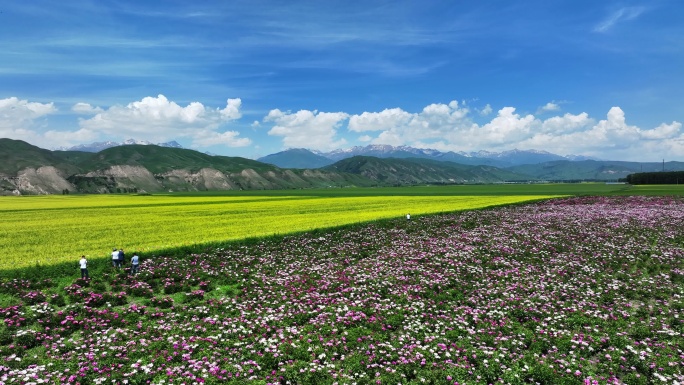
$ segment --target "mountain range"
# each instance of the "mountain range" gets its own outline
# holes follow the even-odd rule
[[[537,150],[520,150],[516,149],[502,152],[481,151],[475,152],[443,152],[433,149],[422,149],[405,146],[377,145],[368,145],[335,150],[328,152],[313,151],[301,148],[291,149],[262,157],[257,159],[258,161],[271,164],[283,168],[320,168],[334,163],[340,160],[356,156],[369,156],[381,158],[419,158],[453,162],[470,165],[486,165],[498,167],[507,167],[526,164],[533,164],[561,160],[600,160],[596,158],[572,155],[564,156]],[[109,148],[127,145],[154,145],[172,148],[184,148],[177,141],[157,143],[141,140],[129,139],[122,142],[105,141],[68,147],[59,147],[54,150],[66,151],[98,152]]]
[[[511,151],[503,153],[485,153],[467,154],[418,149],[408,147],[374,146],[359,147],[327,153],[317,153],[302,149],[293,149],[255,160],[238,157],[217,156],[179,147],[178,143],[172,142],[161,145],[128,141],[97,152],[69,150],[63,151],[43,149],[19,140],[0,139],[0,195],[133,192],[144,193],[179,191],[288,189],[341,187],[398,186],[424,184],[463,184],[541,181],[595,180],[614,181],[635,172],[684,170],[683,162],[643,163],[571,158],[540,151]]]
[[[364,147],[360,146],[328,152],[318,152],[300,148],[296,149],[291,149],[259,158],[259,161],[286,168],[301,168],[322,167],[332,164],[337,161],[355,156],[369,156],[381,158],[418,158],[452,162],[468,165],[486,165],[500,168],[526,164],[535,164],[553,161],[567,160],[571,161],[590,160],[599,160],[594,158],[579,156],[561,156],[544,151],[532,150],[513,150],[501,152],[490,152],[486,151],[472,152],[443,152],[432,149],[420,149],[406,146],[374,145],[369,145]]]

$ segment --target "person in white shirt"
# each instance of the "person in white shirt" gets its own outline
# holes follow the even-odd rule
[[[85,256],[84,254],[80,259],[79,264],[81,272],[81,278],[84,279],[89,279],[89,275],[87,267],[87,260]]]
[[[120,260],[119,257],[119,251],[115,248],[114,248],[111,254],[112,258],[112,263],[113,267],[118,268],[122,267],[121,266]]]

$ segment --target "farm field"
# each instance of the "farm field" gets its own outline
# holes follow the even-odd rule
[[[160,256],[144,260],[140,274],[133,277],[110,268],[91,275],[91,280],[39,276],[0,281],[0,312],[5,322],[0,327],[0,383],[256,384],[625,384],[680,383],[684,382],[684,201],[681,197],[622,196],[610,197],[584,196],[429,216],[419,216],[409,222],[402,218],[234,245],[178,258]]]
[[[684,195],[684,186],[635,186],[594,183],[572,184],[427,186],[396,188],[366,188],[299,190],[237,191],[144,196],[132,195],[96,195],[0,197],[0,249],[5,251],[0,261],[0,270],[73,261],[84,254],[93,259],[105,259],[112,247],[123,248],[129,252],[156,253],[181,248],[220,243],[233,240],[285,234],[403,216],[407,213],[418,215],[465,210],[558,196],[610,194]]]
[[[455,187],[427,187],[384,189],[353,189],[274,191],[239,194],[154,195],[150,196],[126,195],[99,195],[0,197],[0,248],[5,252],[0,261],[0,270],[27,266],[46,265],[76,260],[83,254],[93,259],[106,257],[113,247],[146,253],[196,245],[201,245],[240,239],[284,234],[403,216],[410,212],[413,216],[435,213],[472,209],[566,195],[569,187],[539,186],[535,188],[511,186],[476,186],[461,188]],[[606,188],[599,184],[593,188]]]

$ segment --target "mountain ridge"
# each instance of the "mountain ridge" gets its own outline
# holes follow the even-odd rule
[[[131,138],[121,142],[108,141],[100,142],[96,142],[67,147],[62,147],[54,148],[53,151],[71,151],[94,152],[98,152],[109,148],[127,145],[155,145],[163,147],[178,148],[185,148],[176,141],[172,141],[161,143],[154,143],[143,140],[136,140]]]
[[[447,184],[558,181],[616,181],[632,173],[665,170],[684,170],[684,162],[652,163],[564,159],[505,167],[499,167],[489,164],[466,164],[452,160],[437,151],[415,151],[410,148],[400,148],[398,155],[392,146],[370,148],[377,152],[384,152],[384,157],[360,155],[352,156],[321,167],[313,167],[313,160],[324,158],[301,148],[303,167],[286,168],[246,158],[212,155],[188,149],[165,147],[149,144],[131,144],[111,147],[96,153],[81,151],[53,151],[42,149],[22,141],[0,138],[0,195],[79,193],[157,192],[224,190],[290,189],[342,187],[395,186],[423,184]],[[554,156],[542,151],[531,152],[516,151],[501,156],[524,153],[529,158]],[[475,159],[460,155],[457,159]]]
[[[456,152],[450,151],[444,152],[434,149],[424,149],[407,146],[374,145],[356,146],[345,149],[339,149],[328,152],[314,151],[302,148],[290,149],[262,157],[256,160],[282,167],[301,167],[301,160],[306,159],[316,165],[324,166],[349,157],[358,156],[372,156],[382,158],[420,158],[454,162],[463,164],[476,165],[485,165],[499,167],[508,167],[525,164],[545,162],[559,160],[580,160],[597,159],[589,157],[573,155],[562,156],[541,150],[520,150],[516,149],[500,152],[483,151],[471,152]]]

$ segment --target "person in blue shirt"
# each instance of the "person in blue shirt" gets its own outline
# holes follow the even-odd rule
[[[131,269],[130,271],[131,275],[134,275],[138,273],[139,263],[139,255],[138,257],[137,253],[133,253],[133,255],[131,259]]]

